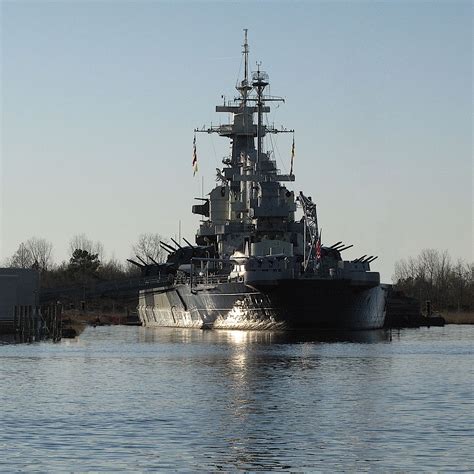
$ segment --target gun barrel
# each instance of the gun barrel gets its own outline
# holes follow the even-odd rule
[[[169,254],[173,253],[172,251],[164,246],[160,243],[160,247],[164,250],[168,252]]]
[[[174,243],[181,249],[183,248],[177,241],[172,238],[171,239],[173,242]]]
[[[160,241],[160,245],[164,246],[169,249],[172,251],[170,252],[174,252],[178,249],[176,249],[170,245],[162,241]]]
[[[330,248],[334,248],[340,245],[341,243],[342,245],[342,241],[340,241],[336,243],[331,246],[330,247]]]
[[[140,256],[136,255],[137,259],[139,260],[146,266],[147,264]]]
[[[192,248],[194,248],[194,247],[187,239],[183,237],[183,239],[187,244],[188,245]]]
[[[147,255],[147,258],[151,260],[154,264],[158,265],[160,264],[149,255]]]
[[[136,266],[140,268],[143,268],[143,265],[131,259],[127,259],[127,261]]]
[[[353,244],[346,246],[342,248],[337,249],[340,251],[340,252],[348,249],[354,246]]]

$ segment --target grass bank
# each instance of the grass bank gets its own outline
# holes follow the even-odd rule
[[[447,324],[474,324],[474,311],[444,311],[440,313],[444,318]]]

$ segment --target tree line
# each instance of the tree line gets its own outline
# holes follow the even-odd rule
[[[3,266],[15,268],[35,268],[41,273],[41,286],[50,287],[81,283],[91,280],[106,280],[136,277],[140,274],[139,268],[127,262],[120,262],[113,257],[106,259],[104,247],[101,242],[91,240],[84,234],[77,234],[70,239],[68,247],[68,259],[60,263],[55,263],[53,255],[53,245],[45,238],[33,237],[20,243],[16,251],[3,262]],[[131,246],[131,259],[136,259],[137,256],[146,262],[165,262],[167,253],[160,247],[160,241],[168,242],[158,233],[144,233],[139,236],[136,243]]]
[[[81,283],[92,280],[109,280],[135,277],[140,274],[139,268],[127,262],[120,262],[113,257],[106,259],[104,248],[101,242],[91,240],[84,234],[77,234],[70,239],[68,247],[68,259],[58,264],[53,259],[53,244],[44,238],[33,237],[21,243],[13,255],[3,262],[5,266],[19,268],[35,268],[41,273],[41,286],[50,287]],[[422,303],[429,300],[435,309],[455,309],[470,310],[474,309],[474,263],[469,263],[461,259],[454,262],[447,251],[440,251],[432,249],[425,249],[417,256],[399,260],[395,265],[393,280],[396,288],[402,291],[408,296],[414,297]],[[146,262],[165,262],[167,253],[160,247],[160,242],[166,241],[159,233],[143,233],[131,247],[131,259],[138,257]]]
[[[431,301],[434,309],[463,310],[467,311],[474,309],[474,264],[460,259],[453,262],[447,250],[441,251],[430,249],[423,249],[418,256],[400,260],[395,265],[395,271],[393,279],[396,287],[407,295],[415,298],[423,304],[427,301]]]

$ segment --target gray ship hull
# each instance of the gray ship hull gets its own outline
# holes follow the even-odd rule
[[[140,292],[138,312],[142,325],[153,327],[182,327],[189,328],[274,330],[278,329],[349,330],[379,329],[384,326],[387,289],[384,285],[368,287],[353,285],[347,280],[305,280],[284,280],[272,285],[261,284],[257,287],[239,283],[223,283],[192,288],[187,284],[160,287]]]

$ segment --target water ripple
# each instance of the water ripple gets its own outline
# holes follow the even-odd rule
[[[131,472],[179,470],[190,471],[267,471],[271,470],[380,471],[464,471],[473,467],[473,352],[474,328],[467,326],[400,331],[391,335],[379,332],[332,336],[248,331],[212,331],[111,327],[89,328],[79,339],[58,344],[0,344],[0,471],[122,471]]]

